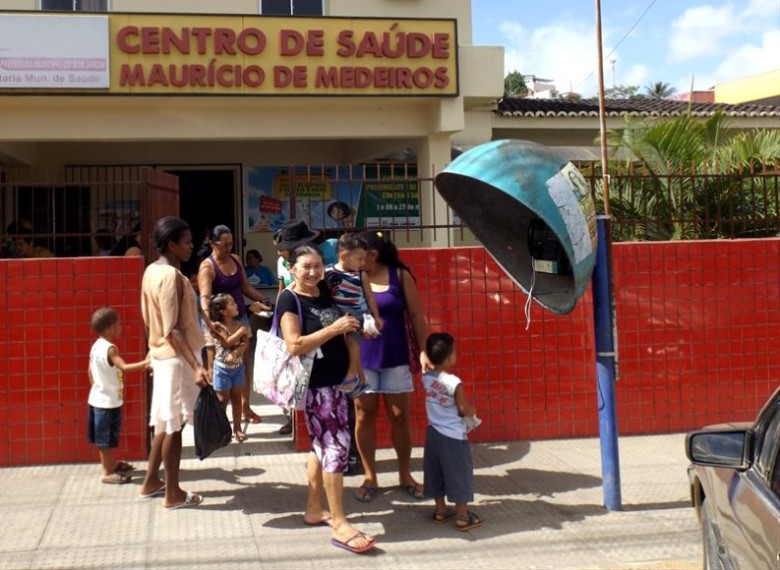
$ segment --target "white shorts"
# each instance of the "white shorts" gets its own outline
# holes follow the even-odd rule
[[[364,370],[368,387],[364,393],[367,394],[375,393],[384,394],[398,394],[414,392],[413,377],[408,365],[401,365],[396,367],[379,369],[366,369]]]

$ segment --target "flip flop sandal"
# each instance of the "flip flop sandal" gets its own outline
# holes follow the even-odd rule
[[[413,498],[417,500],[421,500],[425,498],[423,485],[416,483],[415,484],[405,485],[401,485],[400,488]]]
[[[114,473],[110,475],[101,478],[101,482],[105,484],[125,484],[130,483],[132,479],[130,476],[120,473]]]
[[[115,473],[126,473],[135,470],[135,467],[129,463],[121,460],[116,462]]]
[[[366,503],[370,503],[375,497],[379,491],[378,487],[371,486],[364,484],[357,488],[354,494],[354,498],[360,502]]]
[[[248,438],[247,434],[241,431],[237,431],[234,435],[234,437],[238,443],[242,443],[246,441]]]
[[[346,395],[350,398],[354,399],[360,397],[366,392],[369,387],[367,383],[362,383],[364,384],[359,384],[349,392],[346,392]]]
[[[150,498],[162,495],[164,495],[166,487],[164,483],[163,483],[159,488],[146,494],[139,494],[140,497],[146,499],[146,498]]]
[[[339,386],[339,390],[343,392],[348,395],[352,393],[360,384],[359,378],[356,375],[354,378],[347,380],[343,381]]]
[[[351,545],[352,542],[362,537],[369,538],[364,533],[359,531],[346,541],[341,541],[335,538],[331,538],[331,544],[336,547],[343,549],[356,554],[363,554],[372,550],[375,546],[375,539],[371,538],[366,545],[362,547],[356,547]]]
[[[469,510],[466,516],[455,516],[456,521],[455,526],[458,530],[462,532],[466,532],[474,528],[476,528],[482,525],[484,521],[475,513]]]
[[[432,522],[435,524],[441,524],[446,522],[456,516],[456,512],[453,508],[448,508],[443,512],[438,510],[434,510],[432,517]]]
[[[175,505],[169,506],[164,506],[165,511],[169,511],[174,510],[182,508],[193,507],[199,506],[203,501],[203,497],[194,492],[187,491],[186,497],[184,501]]]

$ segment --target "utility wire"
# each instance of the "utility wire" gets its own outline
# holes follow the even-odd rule
[[[623,42],[637,26],[657,1],[658,0],[652,0],[649,4],[638,18],[607,55],[603,58],[605,62],[618,48]],[[598,70],[594,69],[578,84],[576,89],[578,89]]]

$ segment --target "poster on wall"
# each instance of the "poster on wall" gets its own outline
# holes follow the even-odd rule
[[[361,186],[359,181],[351,181],[348,168],[315,168],[251,167],[245,169],[244,194],[244,232],[276,232],[284,223],[293,218],[303,220],[312,228],[342,230],[354,227],[356,211],[360,201]]]
[[[315,168],[251,167],[244,169],[244,232],[275,232],[290,219],[301,219],[314,229],[344,231],[353,228],[380,228],[420,226],[418,184],[415,169],[405,167],[402,176],[383,166],[373,167],[333,167]]]
[[[414,227],[420,226],[418,181],[413,179],[385,179],[387,180],[367,181],[363,184],[364,202],[364,207],[360,209],[363,227],[372,228]]]

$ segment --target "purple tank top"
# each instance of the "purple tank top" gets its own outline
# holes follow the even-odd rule
[[[384,323],[381,335],[374,339],[361,339],[361,360],[363,368],[376,370],[410,364],[407,347],[404,318],[405,308],[405,301],[402,287],[396,267],[389,267],[389,286],[387,292],[374,292],[374,297],[381,317]]]
[[[231,255],[231,260],[237,268],[233,275],[227,275],[222,272],[213,257],[209,255],[209,259],[214,269],[215,273],[215,277],[212,283],[212,294],[226,293],[232,296],[238,308],[238,318],[245,316],[245,306],[243,294],[241,289],[243,282],[243,278],[241,273],[242,269]]]

